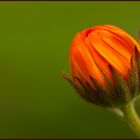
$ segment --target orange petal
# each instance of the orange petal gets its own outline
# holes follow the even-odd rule
[[[135,46],[136,45],[140,53],[140,47],[136,40],[125,31],[121,29],[120,28],[113,25],[105,25],[103,26],[98,26],[101,28],[99,29],[106,30],[115,34],[124,40],[126,40],[129,45],[129,47],[133,47],[133,44]]]
[[[132,42],[131,47],[127,40],[123,39],[120,37],[110,32],[104,30],[100,30],[98,33],[102,40],[108,44],[109,44],[109,46],[119,53],[127,59],[130,60],[130,59],[132,55],[133,53],[134,55],[134,50],[135,44],[133,43]]]
[[[93,76],[100,84],[105,85],[105,83],[103,75],[100,70],[97,66],[92,57],[87,47],[81,38],[80,34],[78,34],[76,38],[76,41],[78,37],[78,41],[75,42],[77,43],[73,43],[75,44],[70,47],[72,47],[71,50],[71,60],[74,62],[72,62],[74,66],[72,67],[74,67],[72,71],[73,71],[73,74],[78,72],[84,79],[85,80],[91,83],[89,76]]]
[[[95,32],[92,32],[90,36],[90,40],[93,46],[100,55],[110,64],[119,72],[124,76],[126,76],[127,73],[129,68],[129,62],[126,58],[116,51],[102,40],[101,39],[98,34],[98,31],[93,31]]]
[[[100,69],[102,71],[103,71],[106,76],[111,82],[112,84],[113,82],[112,73],[111,72],[109,66],[108,68],[108,63],[95,49],[92,45],[88,36],[85,41],[90,53],[96,64]]]

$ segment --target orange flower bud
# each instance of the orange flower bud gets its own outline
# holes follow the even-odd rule
[[[112,97],[110,96],[111,100],[109,99],[106,104],[108,107],[109,101],[110,100],[111,101],[115,99],[119,101],[119,98],[115,98],[113,97],[118,97],[120,93],[118,91],[112,90],[115,91],[117,95],[114,96],[113,93],[109,93],[108,92],[110,92],[110,86],[111,84],[114,89],[116,86],[119,91],[124,87],[120,86],[120,90],[116,85],[116,83],[122,82],[120,81],[115,81],[114,74],[113,75],[114,72],[121,77],[118,78],[125,81],[123,81],[123,82],[127,88],[123,89],[124,90],[128,88],[129,91],[133,88],[130,89],[131,85],[129,86],[127,82],[129,77],[132,65],[131,62],[132,56],[135,56],[136,52],[140,52],[140,48],[139,45],[128,33],[121,29],[115,26],[111,25],[103,25],[101,26],[97,26],[87,29],[86,29],[81,32],[77,33],[77,34],[74,38],[70,48],[70,61],[72,80],[76,88],[84,88],[84,95],[81,95],[89,101],[99,104],[103,104],[106,105],[100,100],[104,100],[105,96],[100,95],[99,90],[101,88],[107,92],[108,96],[109,94],[113,96]],[[96,96],[102,96],[101,98],[99,97],[94,97],[95,92],[97,92],[97,84],[98,86],[98,93],[96,93]],[[86,93],[89,96],[93,96],[91,97],[87,97]],[[137,73],[135,76],[136,76],[137,79]],[[130,93],[125,93],[128,94]],[[99,99],[94,99],[97,98]],[[132,75],[132,71],[131,74]],[[131,77],[132,80],[132,76]]]
[[[114,69],[120,73],[122,77],[126,77],[130,68],[130,60],[133,54],[134,54],[134,50],[135,46],[139,46],[137,42],[127,33],[119,28],[111,25],[105,25],[101,26],[96,26],[92,28],[84,30],[76,35],[72,43],[70,50],[70,60],[71,70],[73,78],[77,77],[84,81],[88,81],[90,84],[90,76],[94,77],[102,86],[106,87],[106,83],[103,76],[102,71],[102,69],[111,82],[113,82],[111,72],[108,66],[109,65],[111,65]]]

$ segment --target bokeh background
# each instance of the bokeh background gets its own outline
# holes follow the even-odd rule
[[[108,24],[114,24],[124,29],[137,39],[137,34],[140,29],[140,2],[115,2],[110,2],[0,2],[0,138],[34,138],[113,138],[131,138],[135,136],[124,121],[111,112],[87,103],[79,97],[71,87],[62,77],[61,72],[65,71],[69,74],[69,47],[74,36],[78,32],[84,29],[95,25]],[[140,115],[140,100],[135,104]]]

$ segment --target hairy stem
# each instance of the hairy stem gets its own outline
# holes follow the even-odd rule
[[[134,103],[132,102],[120,108],[124,114],[124,118],[127,123],[128,123],[130,127],[137,136],[138,137],[140,138],[140,120],[137,113],[136,112],[134,105]]]

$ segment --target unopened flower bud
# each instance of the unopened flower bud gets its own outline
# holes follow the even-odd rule
[[[139,58],[140,47],[138,43],[125,31],[115,26],[111,25],[104,25],[100,26],[96,26],[88,29],[83,30],[83,31],[76,34],[71,45],[70,50],[70,59],[71,75],[70,77],[66,76],[65,77],[74,87],[79,95],[88,101],[94,104],[106,107],[120,106],[126,104],[134,99],[139,95],[140,85],[140,56]]]

